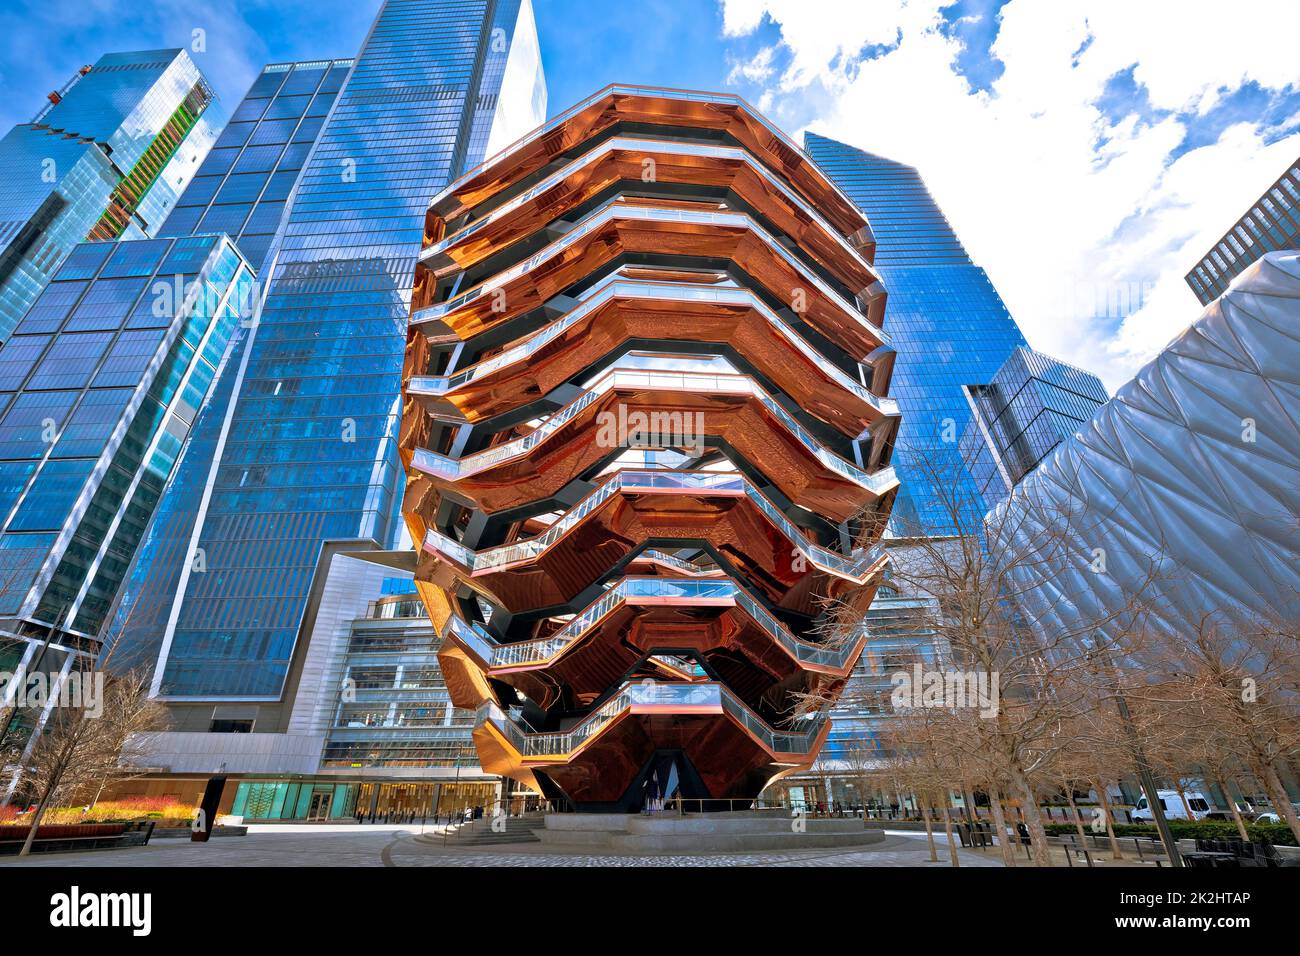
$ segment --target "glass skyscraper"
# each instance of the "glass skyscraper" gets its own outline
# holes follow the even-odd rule
[[[1027,343],[983,269],[974,264],[915,168],[815,134],[807,133],[804,149],[867,216],[876,240],[874,263],[888,293],[884,325],[896,354],[890,389],[902,416],[892,460],[901,483],[887,532],[895,540],[979,528],[987,508],[979,487],[961,457],[961,441],[972,421],[966,386],[990,382],[1015,349]],[[863,770],[883,754],[884,732],[894,715],[888,699],[892,675],[916,665],[936,670],[950,665],[951,650],[929,623],[938,608],[932,596],[899,592],[888,574],[864,620],[869,638],[844,694],[832,711],[832,731],[814,773],[789,779],[791,798],[859,803],[869,798],[861,791]]]
[[[261,277],[266,272],[271,242],[283,217],[287,200],[353,62],[349,59],[269,64],[262,69],[160,232],[167,236],[185,236],[213,228],[227,229]],[[174,477],[133,567],[126,597],[109,638],[128,628],[131,637],[114,651],[119,664],[153,665],[181,574],[194,548],[190,540],[204,497],[204,491],[235,390],[236,374],[252,325],[245,321],[234,330],[217,382],[195,421]]]
[[[228,237],[211,236],[77,244],[0,353],[0,656],[27,671],[56,675],[60,685],[78,658],[94,659],[98,634],[235,329],[250,307],[253,272]],[[40,726],[49,711],[21,713],[18,723],[26,731]]]
[[[1300,248],[1300,159],[1297,159],[1242,217],[1186,275],[1185,280],[1202,305],[1207,305],[1224,292],[1235,277],[1268,252]]]
[[[1017,347],[989,383],[965,386],[973,417],[961,439],[961,453],[981,495],[990,508],[1001,502],[1021,479],[1049,455],[1061,442],[1069,439],[1109,398],[1103,384],[1095,375],[1025,347]]]
[[[160,231],[161,236],[176,236],[220,232],[228,233],[260,274],[291,191],[352,65],[351,59],[269,64],[262,69]]]
[[[391,0],[384,4],[293,186],[264,271],[265,296],[236,363],[229,365],[214,397],[228,407],[212,444],[184,460],[154,522],[157,527],[174,510],[196,509],[186,547],[171,555],[172,569],[159,569],[158,559],[138,565],[118,614],[119,638],[138,649],[157,647],[154,691],[166,698],[278,700],[287,677],[323,543],[332,540],[364,540],[390,546],[402,536],[397,513],[403,482],[396,446],[401,372],[412,281],[428,202],[451,178],[480,161],[488,144],[538,124],[546,105],[535,31],[527,0]],[[166,607],[134,621],[134,608],[162,600]],[[226,147],[243,155],[262,144],[244,143]],[[242,122],[260,119],[250,106]]]
[[[917,169],[811,133],[805,136],[805,149],[867,216],[878,240],[875,263],[889,294],[885,325],[897,354],[891,386],[903,417],[893,459],[902,485],[889,527],[895,535],[940,534],[952,530],[951,505],[961,505],[963,527],[973,527],[987,510],[960,456],[959,442],[971,418],[963,386],[989,382],[1014,349],[1027,343],[983,269],[974,264],[928,191]]]
[[[4,556],[0,613],[66,625],[91,635],[97,632],[196,412],[202,402],[242,309],[247,308],[253,273],[229,240],[219,236],[78,245],[0,353],[0,399],[5,407],[0,422],[0,550]]]
[[[170,49],[108,54],[77,74],[30,123],[17,125],[0,141],[0,331],[0,343],[6,340],[75,245],[83,241],[154,237],[213,141],[225,117],[208,82],[184,50]]]

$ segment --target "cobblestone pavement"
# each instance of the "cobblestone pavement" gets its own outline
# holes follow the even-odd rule
[[[393,866],[400,867],[439,866],[479,867],[524,866],[716,867],[721,866],[950,866],[947,851],[940,837],[940,863],[930,863],[924,834],[889,833],[885,842],[860,848],[689,855],[560,854],[537,843],[481,847],[442,847],[414,841],[421,828],[380,825],[290,826],[253,827],[247,836],[215,838],[205,845],[174,839],[157,839],[145,848],[38,855],[21,860],[11,857],[0,858],[0,866],[157,867]],[[963,866],[1001,866],[994,854],[963,850],[960,857]]]

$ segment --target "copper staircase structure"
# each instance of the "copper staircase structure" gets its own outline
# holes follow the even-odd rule
[[[401,450],[409,481],[402,509],[420,552],[416,583],[445,642],[439,658],[455,705],[478,713],[474,735],[483,766],[583,810],[636,810],[652,767],[678,766],[683,796],[750,799],[776,777],[810,767],[830,728],[826,713],[863,650],[862,619],[886,565],[878,541],[898,487],[890,461],[899,412],[887,393],[894,358],[883,323],[887,295],[872,265],[875,238],[862,214],[796,146],[739,98],[724,95],[614,86],[575,106],[458,180],[431,201],[415,283],[404,375]]]

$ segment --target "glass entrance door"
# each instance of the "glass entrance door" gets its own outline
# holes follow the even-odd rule
[[[330,791],[318,791],[312,793],[307,819],[311,821],[328,820],[332,796]]]

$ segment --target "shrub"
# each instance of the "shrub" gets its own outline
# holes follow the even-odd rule
[[[1240,835],[1232,821],[1198,821],[1168,820],[1170,831],[1175,839],[1239,839]],[[1286,824],[1258,823],[1246,823],[1247,831],[1253,841],[1267,841],[1275,845],[1295,846],[1297,840]],[[1137,836],[1159,839],[1158,831],[1154,824],[1113,824],[1116,836]],[[1044,825],[1048,835],[1069,835],[1077,832],[1073,824],[1052,823]]]
[[[127,822],[141,820],[152,820],[161,825],[188,826],[195,814],[194,808],[167,797],[152,798],[135,798],[118,801],[107,801],[96,804],[89,812],[81,806],[49,808],[43,819],[43,823],[55,824],[106,823]]]

